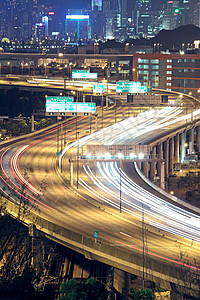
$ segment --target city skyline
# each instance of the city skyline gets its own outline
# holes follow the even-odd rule
[[[196,0],[180,1],[138,0],[130,1],[132,0],[104,0],[100,1],[88,0],[81,1],[77,0],[73,2],[61,0],[56,1],[48,0],[1,0],[0,17],[0,38],[5,38],[21,41],[27,41],[32,40],[41,41],[45,39],[64,39],[70,43],[77,43],[81,40],[84,43],[93,42],[99,40],[105,41],[109,39],[115,39],[122,42],[128,38],[150,38],[158,34],[162,29],[171,30],[183,25],[192,24],[199,27],[200,22],[199,5]],[[76,18],[65,17],[67,15],[76,15]],[[80,17],[80,15],[87,15],[88,17]]]

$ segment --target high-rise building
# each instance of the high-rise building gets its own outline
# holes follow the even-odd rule
[[[93,12],[96,6],[97,7],[99,12],[100,11],[102,10],[102,0],[92,0],[91,4],[91,8]]]
[[[90,15],[81,10],[72,10],[66,15],[65,26],[65,31],[68,42],[77,43],[80,41],[83,42],[87,42],[90,38]]]
[[[2,4],[2,26],[1,31],[3,36],[10,38],[8,39],[28,40],[30,39],[32,32],[32,14],[33,4],[32,0],[4,0]]]
[[[136,30],[136,34],[139,36],[145,36],[143,37],[151,36],[153,33],[153,18],[152,9],[151,0],[136,0],[135,13]]]
[[[120,6],[120,1],[118,0],[103,0],[103,11],[104,21],[103,19],[104,25],[104,35],[105,39],[112,39],[116,37],[116,32],[117,28],[121,25]]]

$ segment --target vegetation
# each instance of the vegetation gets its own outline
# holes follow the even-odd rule
[[[177,188],[180,189],[184,189],[185,191],[185,200],[191,204],[198,206],[199,206],[200,200],[200,176],[198,175],[192,174],[188,174],[184,177],[180,177],[177,181]]]
[[[75,280],[77,279],[72,279],[62,284],[62,290],[63,296],[62,294],[61,300],[95,300],[93,299],[100,300],[106,300],[108,297],[108,292],[104,284],[92,277],[85,282]]]
[[[16,87],[13,88],[8,90],[1,89],[0,92],[0,101],[1,105],[0,108],[0,115],[3,116],[15,117],[20,115],[24,117],[29,117],[34,110],[44,110],[45,108],[45,93],[39,92],[25,91],[21,91]]]
[[[0,126],[1,140],[3,140],[7,138],[8,137],[18,136],[24,134],[30,133],[31,131],[31,120],[27,118],[27,119],[16,120],[0,121]],[[35,130],[38,130],[54,124],[55,120],[51,118],[44,118],[33,122]]]
[[[155,299],[154,294],[150,289],[146,289],[142,290],[131,289],[130,299],[139,300],[151,300]]]

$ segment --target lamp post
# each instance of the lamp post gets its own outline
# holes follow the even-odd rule
[[[104,105],[103,101],[104,103],[103,94],[102,96],[102,129],[103,127],[103,103]]]
[[[118,155],[118,157],[120,161],[120,169],[119,167],[120,173],[119,188],[119,199],[120,197],[119,201],[120,199],[119,203],[120,213],[122,212],[122,200],[121,202],[122,198],[121,200],[122,196],[122,172],[121,174],[122,166],[122,160],[123,154],[120,152]]]
[[[47,64],[44,64],[45,70],[45,77],[47,73]]]
[[[23,63],[21,63],[21,73],[23,76]]]
[[[122,176],[121,171],[122,166],[121,165],[121,158],[120,160],[120,214],[122,210],[121,199],[121,193],[122,195],[121,187],[122,183],[121,178],[122,177],[121,174]]]
[[[77,132],[78,139],[77,142],[77,190],[79,186],[79,177],[78,179],[79,175],[79,132]]]
[[[12,75],[12,64],[9,62],[6,63],[10,66],[10,72]]]

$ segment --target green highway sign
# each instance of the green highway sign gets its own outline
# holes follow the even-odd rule
[[[128,93],[147,93],[149,90],[149,88],[145,86],[141,86],[141,84],[140,82],[132,81],[134,82],[128,81],[118,81],[116,85],[116,92],[119,93],[127,92]]]
[[[72,70],[72,73],[75,73],[73,74],[78,73],[89,73],[89,70]]]
[[[96,105],[95,103],[81,102],[66,102],[63,104],[64,103],[52,102],[46,102],[46,112],[51,113],[59,112],[60,113],[70,113],[95,113],[96,109]]]
[[[98,85],[93,85],[93,93],[104,93],[104,85],[96,84]]]
[[[74,101],[74,97],[68,97],[54,96],[56,97],[51,96],[47,96],[46,99],[46,101],[51,102],[65,102],[63,103],[68,102],[72,102]]]
[[[98,239],[98,231],[94,231],[94,238],[97,239]]]
[[[91,73],[87,70],[72,70],[72,78],[75,79],[97,79],[97,73]]]

